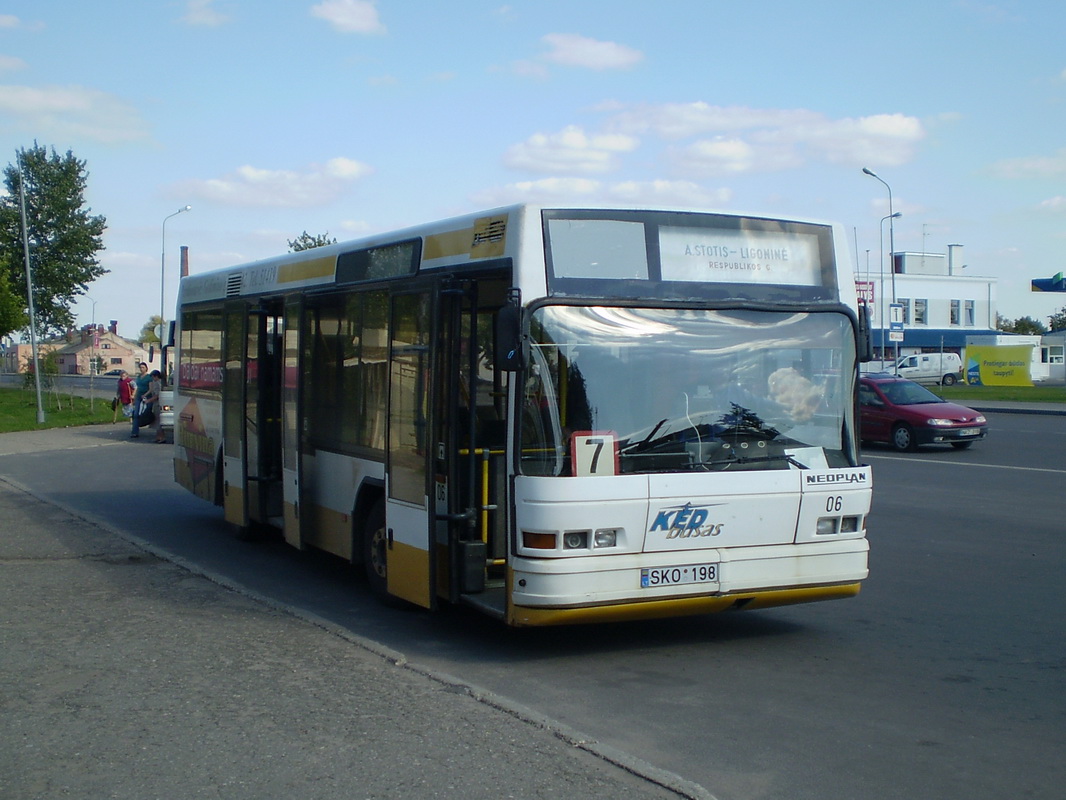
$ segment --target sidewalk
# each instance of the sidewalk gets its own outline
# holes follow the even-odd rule
[[[64,797],[77,799],[222,798],[228,800],[378,798],[644,798],[709,797],[705,792],[624,754],[615,753],[532,713],[446,676],[434,675],[371,643],[262,604],[146,552],[109,531],[40,500],[0,476],[0,797],[24,800]],[[12,434],[6,452],[19,452],[26,434]]]

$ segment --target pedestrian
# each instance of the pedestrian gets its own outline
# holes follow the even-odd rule
[[[142,403],[146,411],[150,410],[153,416],[153,423],[155,430],[155,443],[165,443],[165,435],[161,423],[161,406],[162,376],[160,370],[153,370],[150,374],[149,388],[142,398]]]
[[[151,379],[146,362],[140,362],[138,366],[139,372],[138,376],[134,378],[135,390],[133,401],[132,426],[131,438],[138,438],[139,434],[140,421],[140,416],[142,412],[142,400],[145,394],[148,390]]]
[[[127,371],[123,370],[120,374],[117,384],[116,395],[113,401],[113,423],[117,422],[118,409],[121,408],[124,417],[130,417],[133,412],[133,400],[135,392],[135,388],[133,380]]]

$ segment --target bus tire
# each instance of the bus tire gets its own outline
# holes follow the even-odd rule
[[[362,536],[362,544],[365,570],[371,591],[380,598],[388,597],[387,582],[387,535],[384,499],[379,499],[372,507],[366,519]]]

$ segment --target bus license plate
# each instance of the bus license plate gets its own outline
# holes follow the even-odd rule
[[[715,563],[667,567],[642,568],[640,580],[642,588],[699,583],[715,583],[719,581],[719,564]]]

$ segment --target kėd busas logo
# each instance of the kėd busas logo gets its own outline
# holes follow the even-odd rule
[[[723,523],[708,523],[711,506],[694,506],[690,502],[680,506],[668,507],[659,511],[649,529],[650,533],[664,531],[667,539],[717,536],[722,531]]]

